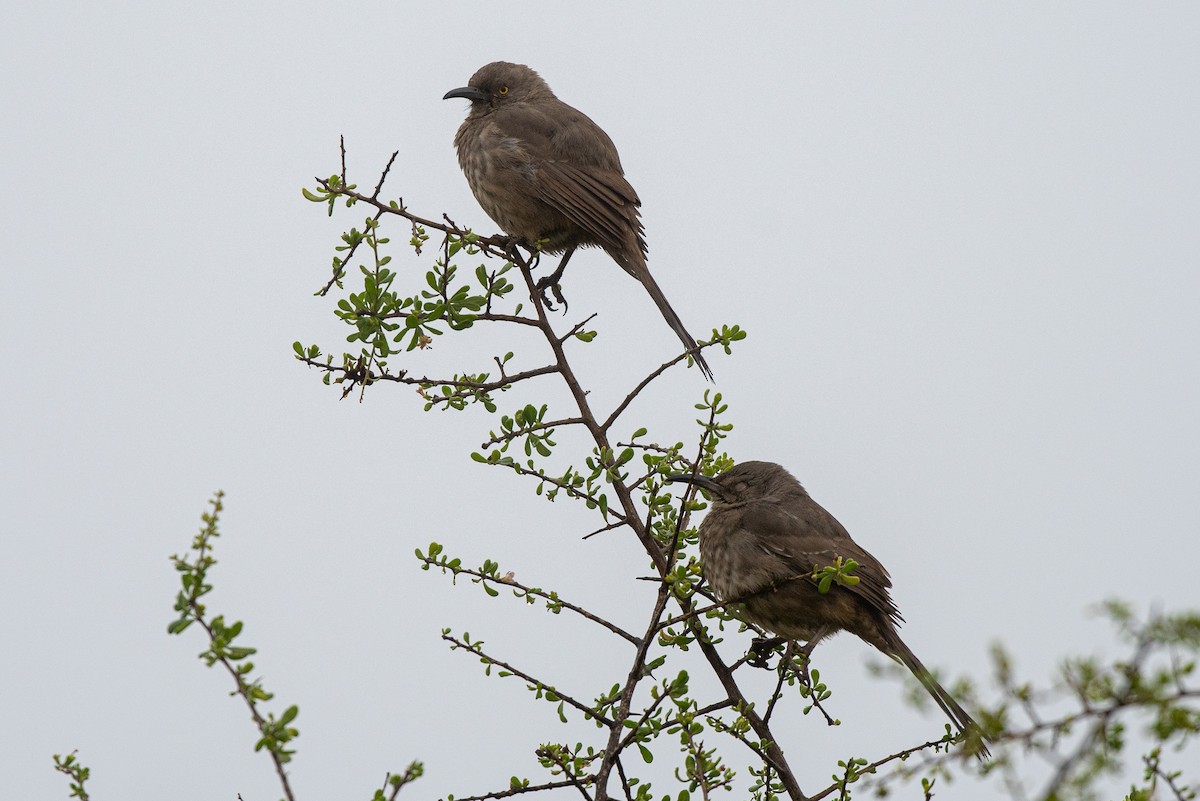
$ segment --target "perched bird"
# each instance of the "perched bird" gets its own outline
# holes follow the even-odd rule
[[[712,381],[712,373],[692,338],[647,269],[644,229],[639,218],[640,199],[624,175],[617,151],[609,136],[587,116],[558,99],[537,72],[519,63],[495,62],[478,69],[467,86],[449,91],[443,98],[465,98],[471,101],[470,111],[454,137],[459,163],[480,206],[502,230],[531,244],[544,240],[543,252],[563,254],[556,272],[538,282],[538,289],[554,288],[559,301],[558,282],[576,247],[599,246],[628,273],[641,282],[676,335],[692,355],[705,377]]]
[[[721,601],[741,603],[746,619],[788,639],[805,641],[806,653],[823,638],[847,630],[907,667],[959,730],[979,738],[980,755],[988,755],[978,725],[929,672],[899,637],[896,625],[903,620],[889,593],[890,576],[880,562],[852,539],[847,531],[831,514],[813,500],[799,482],[779,464],[748,460],[713,478],[685,474],[669,476],[669,480],[687,482],[707,490],[712,505],[698,532],[703,572]],[[856,561],[858,568],[846,574],[857,578],[857,582],[833,583],[822,593],[813,572],[834,564],[837,558]]]

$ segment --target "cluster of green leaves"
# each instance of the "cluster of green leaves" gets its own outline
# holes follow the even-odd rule
[[[713,336],[710,341],[721,346],[726,355],[732,355],[732,344],[743,340],[747,337],[748,333],[737,324],[731,326],[727,325],[723,325],[719,328],[712,329]]]
[[[581,743],[576,743],[574,747],[556,743],[546,743],[536,748],[535,755],[540,765],[548,771],[551,776],[562,776],[581,787],[586,786],[594,781],[594,777],[588,773],[589,767],[603,754],[589,746],[585,746]],[[522,786],[529,787],[528,781]]]
[[[69,781],[70,797],[77,798],[81,801],[88,801],[89,797],[84,785],[90,777],[90,769],[82,764],[76,756],[76,751],[64,756],[57,754],[53,755],[55,770],[66,775]]]
[[[306,199],[327,205],[331,215],[338,198],[345,198],[347,207],[364,200],[375,204],[380,212],[344,233],[334,260],[334,277],[331,283],[341,287],[356,253],[363,249],[370,253],[367,261],[358,265],[362,286],[336,302],[335,315],[352,329],[346,341],[362,345],[357,352],[345,352],[336,366],[332,354],[320,365],[321,347],[294,342],[293,348],[299,361],[325,368],[324,382],[366,387],[381,379],[403,377],[407,371],[390,371],[389,358],[399,353],[428,348],[439,335],[471,328],[482,314],[489,314],[493,303],[505,299],[515,288],[508,276],[514,265],[510,260],[491,270],[481,263],[473,270],[474,282],[461,280],[455,256],[478,256],[480,237],[469,230],[445,233],[440,255],[424,274],[425,288],[405,290],[397,289],[397,273],[392,267],[391,239],[381,233],[383,210],[403,213],[403,206],[395,200],[385,205],[355,193],[355,186],[334,175],[313,190],[303,189]],[[488,372],[474,371],[457,374],[449,381],[419,381],[427,410],[436,407],[461,410],[474,403],[481,403],[492,413],[496,409]],[[419,254],[430,238],[426,226],[413,221],[408,246]],[[511,315],[519,315],[522,305],[518,303]]]
[[[859,565],[853,558],[844,559],[840,556],[836,556],[832,564],[823,566],[815,565],[812,575],[812,579],[817,582],[818,590],[821,594],[827,594],[834,584],[840,587],[853,587],[860,583],[860,577],[852,575]]]
[[[312,190],[302,186],[302,195],[311,202],[326,204],[328,216],[332,217],[338,199],[343,199],[347,208],[351,207],[357,202],[355,198],[349,196],[345,193],[357,191],[357,184],[345,183],[340,175],[334,173],[325,181],[323,186],[319,186]]]
[[[554,428],[545,425],[545,418],[548,408],[545,403],[536,408],[532,403],[516,410],[511,416],[503,415],[500,422],[500,432],[489,432],[491,440],[500,443],[499,453],[507,453],[509,446],[514,442],[522,443],[525,456],[529,457],[535,453],[544,457],[550,456],[555,443],[552,439]]]
[[[472,327],[479,313],[494,299],[504,298],[514,288],[504,275],[514,266],[510,262],[489,273],[481,264],[475,271],[476,285],[457,282],[458,266],[439,258],[425,275],[426,289],[404,297],[394,289],[396,273],[387,267],[393,257],[380,251],[390,240],[377,234],[379,222],[368,218],[365,232],[359,234],[374,254],[374,266],[360,266],[364,288],[337,302],[335,315],[356,330],[347,337],[348,342],[363,342],[378,361],[394,353],[393,342],[407,351],[426,347],[437,337],[446,333],[439,324],[444,322],[449,330],[459,331]],[[476,251],[466,240],[469,234],[448,244],[447,250],[453,253],[466,245],[469,254]]]

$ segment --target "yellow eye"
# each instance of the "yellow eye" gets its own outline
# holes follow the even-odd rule
[[[498,91],[499,95],[504,95],[508,94],[509,90],[508,85],[502,85]]]

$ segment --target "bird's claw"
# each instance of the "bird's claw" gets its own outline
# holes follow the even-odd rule
[[[763,638],[755,637],[752,642],[748,655],[747,664],[753,667],[765,669],[769,668],[768,659],[785,640],[779,637],[769,638]]]
[[[562,309],[564,314],[566,313],[568,306],[559,284],[552,280],[553,276],[541,279],[537,282],[536,287],[540,294],[543,303],[551,312],[556,311],[555,307],[551,302],[547,294],[547,289],[552,293],[556,301],[562,305]]]

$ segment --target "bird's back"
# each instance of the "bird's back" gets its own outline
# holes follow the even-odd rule
[[[779,497],[771,497],[713,508],[700,531],[700,546],[704,572],[717,594],[725,601],[749,597],[744,606],[751,619],[784,636],[805,640],[818,628],[829,625],[854,632],[871,642],[876,621],[897,622],[901,619],[889,593],[890,577],[881,563],[852,539],[844,527],[827,511],[802,491]],[[859,565],[853,573],[859,580],[854,586],[832,586],[822,594],[811,577],[814,567],[832,566],[838,557],[854,560]]]
[[[554,97],[539,97],[536,102],[515,103],[478,116],[469,116],[454,138],[460,164],[478,201],[488,215],[506,232],[532,242],[549,239],[545,249],[553,254],[574,246],[600,246],[629,272],[644,266],[645,247],[638,211],[640,200],[624,175],[617,150],[608,135],[586,115]]]

